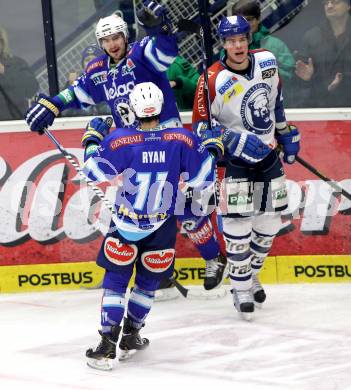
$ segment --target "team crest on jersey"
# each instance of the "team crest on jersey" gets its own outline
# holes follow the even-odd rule
[[[104,249],[104,253],[107,259],[116,265],[123,266],[131,264],[135,259],[137,255],[137,247],[132,244],[127,244],[122,242],[118,239],[113,237],[109,237],[105,240]]]
[[[122,68],[122,76],[124,76],[132,71],[136,66],[133,61],[129,58],[127,58],[126,63]]]
[[[134,113],[130,107],[128,98],[120,98],[115,100],[113,108],[114,110],[121,120],[122,124],[120,125],[123,127],[130,127],[135,126],[139,123],[138,122]]]
[[[269,96],[271,89],[268,84],[262,83],[258,83],[251,87],[246,93],[242,101],[241,108],[241,115],[245,128],[249,131],[256,134],[267,134],[271,131],[273,126],[273,122],[270,117]]]
[[[164,250],[152,251],[143,253],[141,257],[142,263],[146,269],[152,272],[159,273],[166,271],[172,264],[173,262],[175,250],[173,249],[166,249]]]

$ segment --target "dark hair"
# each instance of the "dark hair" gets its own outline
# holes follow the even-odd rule
[[[160,119],[160,115],[155,115],[155,116],[140,118],[137,119],[141,122],[139,123],[149,123],[155,120],[159,120]]]
[[[232,9],[232,13],[235,15],[250,16],[252,16],[258,19],[260,18],[261,14],[260,4],[258,1],[254,0],[240,0],[236,3],[235,3]]]

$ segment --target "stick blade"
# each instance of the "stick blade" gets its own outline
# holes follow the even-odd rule
[[[184,32],[188,32],[198,34],[200,34],[201,26],[202,25],[197,24],[197,23],[187,19],[180,19],[177,24],[178,30]]]

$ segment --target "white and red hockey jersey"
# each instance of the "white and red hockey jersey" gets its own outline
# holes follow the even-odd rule
[[[250,67],[245,74],[236,72],[221,61],[215,62],[208,70],[210,103],[212,116],[222,125],[237,132],[243,132],[252,133],[258,136],[267,144],[274,144],[275,129],[282,129],[286,127],[286,122],[281,87],[276,58],[272,53],[266,50],[260,49],[249,52]],[[193,109],[193,123],[207,120],[207,113],[203,74],[198,82]]]

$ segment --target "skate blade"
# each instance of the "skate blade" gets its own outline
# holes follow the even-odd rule
[[[106,358],[98,359],[88,358],[87,363],[87,365],[91,368],[104,371],[109,371],[113,369],[114,367],[114,362],[112,359]]]
[[[217,287],[215,288],[210,290],[198,289],[189,289],[187,296],[187,297],[192,299],[207,300],[222,298],[226,295],[227,291],[224,287]]]
[[[256,308],[261,310],[263,306],[263,303],[261,303],[254,301],[255,308]]]
[[[136,349],[132,350],[121,350],[120,348],[120,351],[118,359],[119,361],[123,361],[128,360],[134,356],[137,351]]]
[[[177,299],[179,297],[179,293],[175,287],[171,287],[171,288],[156,290],[155,295],[155,302],[165,301]]]
[[[239,312],[240,317],[244,320],[249,322],[253,320],[254,314],[254,312]]]

